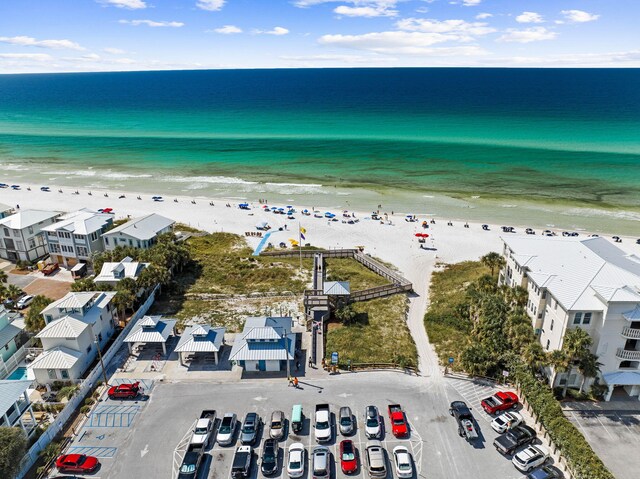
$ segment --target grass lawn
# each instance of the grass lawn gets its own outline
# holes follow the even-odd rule
[[[425,317],[425,326],[430,342],[434,345],[441,362],[446,363],[449,357],[457,358],[462,349],[461,345],[467,344],[472,324],[467,320],[460,319],[457,309],[465,302],[465,290],[468,285],[482,276],[491,273],[489,269],[478,261],[468,261],[447,266],[441,271],[433,272],[430,288],[430,305]],[[457,364],[455,361],[452,369],[456,369]]]
[[[384,285],[389,283],[389,281],[370,270],[355,260],[350,258],[328,258],[326,261],[326,269],[327,273],[326,277],[328,281],[349,281],[351,291],[355,291]]]
[[[336,322],[329,323],[326,339],[326,354],[328,359],[333,351],[338,351],[341,364],[346,364],[349,359],[354,363],[395,363],[407,366],[417,366],[417,351],[406,322],[407,297],[403,294],[398,294],[387,298],[382,298],[365,302],[353,303],[353,309],[358,315],[353,324],[346,325]]]

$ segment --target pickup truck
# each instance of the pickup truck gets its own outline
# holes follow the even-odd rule
[[[484,410],[489,414],[495,414],[498,412],[517,407],[519,401],[517,395],[508,391],[505,392],[501,391],[493,395],[482,400],[481,404]]]
[[[248,478],[250,474],[253,454],[252,446],[244,445],[239,447],[238,447],[235,453],[232,465],[231,475],[233,479],[243,479]]]
[[[532,443],[536,437],[536,432],[531,427],[524,425],[520,425],[510,429],[504,434],[496,438],[493,443],[494,447],[501,453],[505,455],[513,454],[519,447]]]
[[[205,447],[209,444],[212,434],[216,416],[216,410],[203,410],[197,422],[191,439],[190,444],[200,445]]]
[[[178,479],[196,479],[198,471],[204,455],[204,446],[194,444],[190,444],[188,447],[179,470]]]
[[[59,269],[59,264],[57,263],[51,263],[47,265],[42,269],[42,273],[46,276],[48,276],[52,274]]]
[[[392,427],[392,432],[394,436],[398,438],[405,437],[408,435],[408,427],[405,415],[400,404],[392,404],[388,406],[388,413]]]
[[[329,404],[317,404],[315,410],[315,423],[314,427],[315,431],[315,437],[317,442],[321,443],[330,441],[332,437],[331,416]]]
[[[458,434],[463,437],[468,441],[474,440],[478,438],[478,434],[475,427],[475,422],[470,410],[464,401],[453,401],[450,406],[449,413],[456,419],[458,426]]]

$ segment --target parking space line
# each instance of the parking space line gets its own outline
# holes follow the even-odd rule
[[[610,439],[614,439],[613,435],[612,435],[604,424],[598,416],[599,415],[594,415],[597,420],[603,428],[608,435]]]
[[[573,411],[570,411],[575,423],[577,424],[579,429],[580,429],[587,440],[588,441],[590,441],[589,436],[579,420],[576,416]]]
[[[113,458],[115,455],[118,448],[114,447],[92,446],[72,446],[68,449],[68,453],[83,454],[93,456],[100,458]]]

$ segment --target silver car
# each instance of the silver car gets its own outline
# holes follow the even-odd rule
[[[380,417],[379,412],[376,406],[371,405],[366,407],[365,412],[365,434],[368,439],[381,439],[381,430]]]
[[[379,440],[372,440],[367,442],[365,452],[367,468],[371,478],[386,478],[387,474],[386,463],[384,451],[382,444]]]
[[[219,445],[224,446],[228,446],[232,444],[234,439],[236,427],[236,413],[226,413],[223,418],[217,432],[216,439]]]
[[[277,410],[272,413],[271,417],[270,426],[270,430],[269,434],[271,438],[278,440],[284,439],[284,431],[285,423],[284,412]]]
[[[345,436],[353,434],[355,429],[354,418],[351,409],[348,407],[341,407],[339,411],[339,429],[341,434]]]
[[[329,479],[331,474],[330,471],[330,457],[331,455],[329,449],[325,446],[317,446],[313,448],[311,464],[312,475],[313,479]]]

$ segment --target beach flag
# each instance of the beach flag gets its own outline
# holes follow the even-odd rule
[[[304,235],[305,232],[306,234],[306,229],[302,227],[300,227],[300,237],[303,241],[304,240],[306,239]]]

